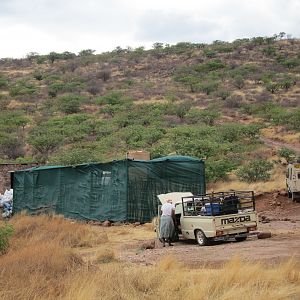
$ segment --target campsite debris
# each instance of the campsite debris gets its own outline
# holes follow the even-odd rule
[[[263,215],[261,217],[261,222],[264,223],[269,223],[270,221],[270,219]]]
[[[258,240],[259,239],[271,238],[271,232],[259,232],[257,236]]]
[[[87,223],[91,225],[97,226],[101,226],[102,225],[100,221],[92,220],[87,222]]]
[[[2,196],[0,193],[0,206],[3,210],[2,217],[4,218],[8,218],[12,215],[13,205],[13,189],[9,189],[11,190],[6,190],[4,194]]]
[[[111,222],[108,220],[107,220],[103,222],[102,225],[102,226],[106,227],[110,227],[111,226]]]

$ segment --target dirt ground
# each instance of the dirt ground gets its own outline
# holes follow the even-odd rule
[[[224,263],[234,256],[239,256],[241,259],[249,261],[261,261],[271,265],[287,259],[293,256],[300,260],[300,203],[296,203],[283,194],[273,192],[257,196],[256,207],[260,220],[258,228],[258,231],[263,232],[267,231],[272,233],[272,237],[267,239],[258,239],[257,236],[250,236],[246,241],[242,242],[231,241],[225,242],[218,242],[211,246],[199,247],[195,241],[187,241],[182,240],[176,243],[171,247],[167,246],[163,248],[159,241],[155,240],[155,245],[154,249],[141,250],[141,241],[135,241],[121,245],[119,249],[119,259],[125,261],[145,265],[151,265],[155,264],[164,256],[170,255],[174,257],[180,262],[189,267],[209,266],[214,267]],[[146,243],[152,240],[147,240]]]

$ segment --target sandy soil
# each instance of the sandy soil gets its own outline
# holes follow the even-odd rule
[[[231,241],[227,242],[219,242],[211,246],[199,247],[195,241],[186,241],[182,240],[174,244],[174,247],[167,247],[163,248],[159,241],[156,240],[154,249],[141,250],[141,242],[137,241],[121,245],[119,251],[119,258],[122,260],[145,265],[152,265],[157,263],[163,256],[170,255],[174,257],[188,267],[197,267],[207,265],[213,267],[222,264],[234,256],[238,256],[247,261],[262,261],[269,264],[274,264],[293,256],[300,260],[300,203],[294,203],[286,196],[281,195],[277,193],[268,193],[257,197],[256,203],[256,207],[260,220],[258,228],[259,232],[264,232],[268,231],[272,233],[272,237],[267,239],[258,239],[257,236],[250,236],[246,241],[242,242]]]

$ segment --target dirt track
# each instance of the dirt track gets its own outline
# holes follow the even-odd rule
[[[239,255],[243,259],[250,261],[262,261],[270,264],[274,264],[293,256],[300,260],[300,203],[294,203],[285,196],[279,195],[275,193],[257,196],[257,209],[260,219],[264,219],[266,223],[259,222],[258,231],[271,231],[273,237],[266,239],[257,239],[257,236],[249,237],[245,242],[219,242],[214,245],[205,247],[199,247],[195,241],[182,241],[175,243],[173,247],[167,247],[163,248],[160,243],[156,241],[156,248],[142,251],[138,250],[141,244],[140,242],[134,242],[129,245],[123,245],[120,251],[120,259],[140,264],[149,265],[156,264],[164,255],[171,255],[181,262],[185,265],[191,267],[198,267],[203,265],[216,266],[222,264],[232,257]]]

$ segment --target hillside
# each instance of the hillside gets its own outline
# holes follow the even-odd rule
[[[117,48],[111,52],[96,54],[91,49],[83,50],[77,55],[69,52],[59,53],[52,52],[47,55],[28,54],[26,59],[0,59],[0,162],[26,162],[37,161],[43,164],[73,164],[94,161],[101,162],[124,158],[128,149],[142,149],[150,151],[153,158],[171,154],[188,155],[206,159],[207,179],[212,182],[237,177],[248,182],[270,179],[268,174],[272,171],[273,177],[282,180],[283,172],[282,163],[296,156],[300,148],[300,40],[284,39],[280,36],[236,40],[231,43],[216,41],[210,45],[204,44],[181,43],[173,45],[154,44],[152,50],[146,50],[142,47],[134,49]],[[255,170],[254,174],[244,174],[249,168]],[[273,186],[282,187],[282,183],[275,182]]]

